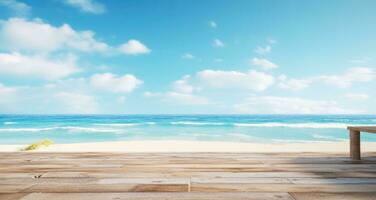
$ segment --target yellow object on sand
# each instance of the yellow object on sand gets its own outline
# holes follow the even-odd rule
[[[46,147],[54,143],[52,140],[46,139],[44,140],[42,140],[38,142],[31,144],[24,149],[24,151],[29,151],[38,149],[42,147]]]

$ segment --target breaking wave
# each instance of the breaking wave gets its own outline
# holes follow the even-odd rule
[[[335,123],[235,123],[234,126],[243,127],[277,127],[296,128],[330,128],[343,129],[348,127],[346,126],[356,126],[360,124],[355,125],[355,124]],[[361,126],[365,126],[368,124],[364,124]]]
[[[196,125],[198,126],[203,125],[201,126],[210,125],[224,125],[224,123],[216,122],[200,122],[184,121],[179,121],[175,122],[170,122],[170,124],[175,125]]]

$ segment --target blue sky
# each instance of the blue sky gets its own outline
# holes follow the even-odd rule
[[[179,1],[173,0],[143,1],[56,0],[42,1],[20,0],[0,0],[0,113],[49,114],[194,114],[375,114],[376,76],[376,2],[372,0],[352,1],[346,0],[316,1],[235,0],[209,0],[201,1],[193,0]]]

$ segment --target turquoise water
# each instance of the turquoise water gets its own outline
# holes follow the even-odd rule
[[[40,139],[48,138],[53,140],[57,143],[68,143],[110,141],[149,140],[185,140],[218,141],[259,142],[269,143],[292,142],[337,141],[348,141],[347,125],[376,125],[376,115],[52,115],[48,116],[30,115],[0,115],[0,144],[24,144],[34,142]],[[376,141],[376,134],[362,134],[362,141]]]

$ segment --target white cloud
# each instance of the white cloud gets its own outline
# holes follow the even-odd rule
[[[305,78],[297,79],[290,79],[283,75],[278,76],[278,87],[283,89],[296,90],[300,90],[306,88],[315,83],[322,83],[342,88],[347,88],[351,86],[355,83],[366,82],[370,82],[376,79],[376,72],[372,68],[362,67],[357,67],[353,68],[350,68],[342,74],[336,75],[328,75],[314,76]]]
[[[255,70],[251,70],[246,73],[235,71],[208,70],[204,70],[197,73],[198,78],[203,82],[210,87],[217,88],[240,88],[252,90],[257,91],[261,91],[266,89],[274,83],[274,79],[271,75],[261,72]]]
[[[366,100],[370,97],[366,94],[352,93],[348,93],[344,96],[347,98],[351,100]]]
[[[219,48],[221,48],[225,46],[223,42],[222,41],[218,39],[214,39],[213,42],[213,46]]]
[[[215,28],[217,27],[217,23],[213,21],[209,21],[209,23],[210,27]]]
[[[188,74],[181,79],[173,82],[172,85],[173,90],[180,93],[187,93],[185,94],[194,93],[192,92],[196,89],[193,86],[188,83],[190,77]]]
[[[207,98],[192,94],[181,93],[175,92],[169,92],[165,94],[165,100],[170,102],[182,104],[189,105],[204,105],[209,104],[209,102]]]
[[[272,48],[270,45],[268,45],[264,47],[258,46],[255,50],[255,52],[262,55],[267,54],[271,52]]]
[[[205,105],[210,103],[208,99],[193,93],[200,91],[200,88],[192,86],[189,82],[191,78],[188,74],[182,77],[184,78],[174,81],[171,85],[172,90],[167,92],[161,93],[156,93],[147,91],[144,94],[145,97],[157,97],[162,99],[162,100],[170,103],[188,105]]]
[[[5,113],[19,113],[23,114],[27,113],[34,114],[80,114],[97,113],[99,106],[94,97],[88,94],[83,90],[81,91],[71,86],[67,89],[70,91],[64,91],[64,88],[58,83],[54,84],[49,84],[45,86],[37,86],[7,87],[0,84],[0,112]]]
[[[38,19],[30,20],[19,18],[13,18],[3,21],[0,25],[0,40],[2,43],[2,47],[11,50],[25,50],[50,51],[60,50],[66,48],[87,52],[102,52],[107,51],[111,48],[106,43],[98,41],[94,37],[95,33],[91,31],[76,31],[67,24],[63,24],[62,26],[58,27],[53,26]]]
[[[146,54],[150,53],[151,51],[150,49],[139,41],[137,40],[131,39],[126,43],[122,44],[119,48],[119,51],[125,54],[131,55]]]
[[[65,92],[59,92],[55,94],[54,95],[54,100],[58,103],[63,107],[64,107],[64,113],[77,114],[75,113],[84,114],[88,114],[97,113],[98,111],[98,105],[94,98],[93,97],[88,95],[75,93]]]
[[[185,53],[182,57],[184,59],[194,59],[195,57],[193,55],[189,53]]]
[[[145,93],[144,91],[144,96],[147,97],[153,97],[161,95],[158,93],[158,94],[153,92],[147,91]]]
[[[105,12],[106,12],[106,8],[103,4],[99,3],[94,0],[64,0],[65,3],[69,5],[79,9],[84,12],[95,14],[101,14]]]
[[[213,62],[221,63],[219,62],[223,62],[223,59],[219,58],[217,58],[213,60],[215,61]]]
[[[121,53],[130,55],[147,54],[151,52],[151,50],[138,40],[132,39],[118,47],[111,46],[95,38],[95,33],[89,30],[79,31],[73,29],[68,24],[64,24],[59,27],[46,23],[40,19],[29,20],[21,18],[11,18],[6,21],[0,21],[0,42],[1,44],[0,49],[10,51],[14,51],[45,53],[55,52],[61,50],[72,50],[84,52],[96,52],[105,53],[109,55],[115,55]]]
[[[376,75],[375,71],[371,68],[363,67],[354,67],[356,68],[351,68],[347,70],[344,74],[340,75],[327,75],[319,76],[314,78],[315,80],[324,82],[328,84],[334,85],[339,87],[344,88],[350,87],[353,83],[360,82],[369,82],[375,79]]]
[[[6,74],[10,75],[19,76],[23,78],[32,77],[42,78],[47,80],[51,80],[63,78],[68,76],[74,73],[80,71],[76,66],[76,58],[71,55],[64,58],[56,59],[52,59],[42,56],[28,56],[17,53],[13,53],[9,54],[5,53],[0,53],[0,74]]]
[[[28,5],[22,2],[20,2],[16,0],[0,0],[0,5],[6,6],[7,7],[11,10],[17,15],[21,16],[25,16],[29,14],[31,10],[31,7]]]
[[[292,97],[261,96],[248,97],[244,102],[234,105],[235,111],[239,113],[256,114],[351,114],[362,113],[362,111],[350,110],[345,109],[338,107],[337,103],[333,101],[319,101],[300,98]]]
[[[131,92],[144,82],[143,81],[138,79],[133,75],[129,74],[119,77],[116,75],[109,73],[105,73],[103,74],[97,74],[93,75],[90,79],[90,84],[96,88],[99,89],[112,92],[119,93],[126,93]]]
[[[279,66],[274,63],[266,59],[258,58],[253,58],[252,61],[252,65],[256,66],[260,66],[261,67],[265,70],[268,70],[278,68],[278,67]]]
[[[278,78],[279,84],[278,82],[278,87],[284,89],[286,89],[296,91],[304,89],[308,87],[309,87],[312,82],[312,80],[310,79],[289,79],[284,75],[280,75]]]

